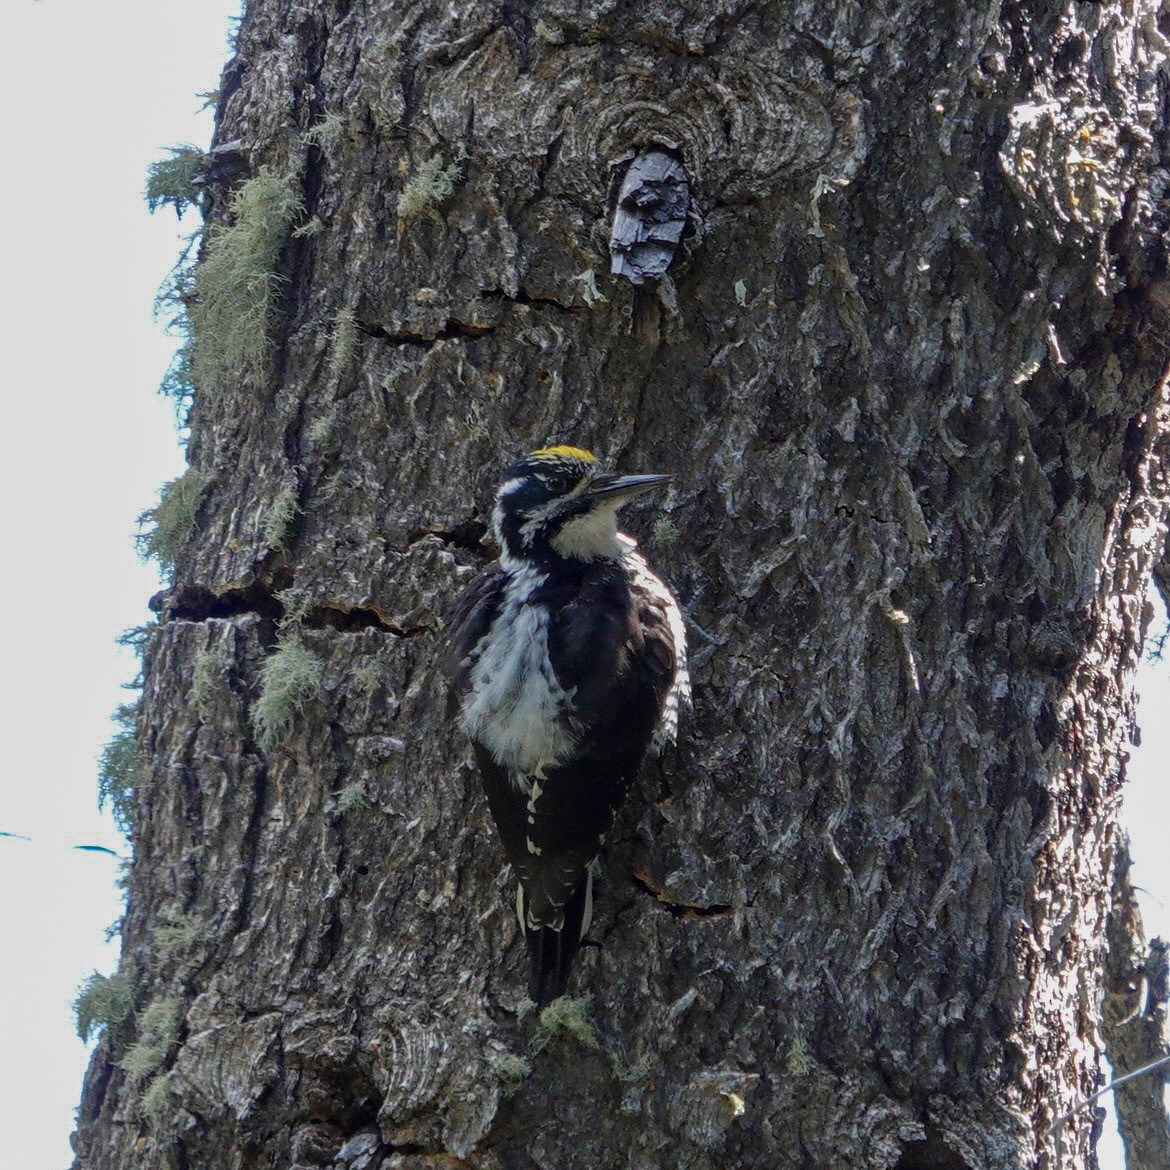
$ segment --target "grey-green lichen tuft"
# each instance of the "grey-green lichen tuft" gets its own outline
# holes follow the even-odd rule
[[[435,155],[422,163],[407,182],[399,196],[397,205],[398,217],[403,220],[412,219],[429,208],[437,205],[451,196],[462,173],[462,164],[456,161],[445,167],[441,155]]]
[[[329,112],[305,134],[305,138],[307,142],[317,146],[328,156],[334,155],[347,136],[348,130],[344,118],[336,112]]]
[[[564,45],[566,38],[564,32],[556,25],[539,18],[535,23],[534,30],[538,38],[547,44],[555,46]]]
[[[189,307],[192,344],[189,366],[194,386],[212,392],[225,388],[247,374],[261,374],[271,354],[271,338],[282,282],[276,268],[293,226],[302,211],[302,196],[290,179],[264,169],[234,192],[229,209],[229,222],[211,228],[205,252],[194,274],[194,298]]]
[[[344,815],[367,808],[370,803],[366,794],[364,784],[360,782],[354,782],[345,786],[336,793],[336,808],[338,812]]]
[[[793,1037],[784,1064],[785,1071],[790,1077],[801,1078],[807,1074],[810,1064],[808,1051],[802,1035],[798,1032]]]
[[[183,1001],[177,997],[168,997],[154,1000],[138,1017],[136,1023],[136,1039],[119,1062],[119,1067],[128,1073],[136,1081],[149,1077],[164,1063],[175,1042],[183,1016]]]
[[[272,754],[288,739],[297,716],[320,692],[324,665],[318,656],[306,647],[296,634],[287,637],[266,661],[261,672],[261,693],[251,711],[251,721],[258,744],[266,754]]]
[[[653,547],[661,549],[670,549],[674,547],[679,537],[679,529],[671,517],[662,514],[655,522],[651,532],[650,542]]]
[[[192,674],[191,695],[200,718],[207,719],[221,680],[222,669],[219,657],[213,650],[203,650],[198,654]]]
[[[315,215],[306,222],[295,229],[292,234],[294,238],[307,238],[311,239],[320,234],[325,230],[325,224],[319,216]]]
[[[207,161],[206,155],[193,146],[185,144],[168,149],[168,157],[156,161],[148,166],[145,196],[148,209],[152,213],[165,206],[173,207],[177,216],[181,217],[187,207],[198,204],[200,190],[193,182],[204,169]]]
[[[135,808],[135,792],[141,764],[137,728],[141,703],[137,702],[118,705],[111,719],[118,729],[102,750],[98,764],[98,799],[99,809],[109,808],[117,826],[124,835],[129,836],[133,828]]]
[[[576,997],[562,996],[546,1006],[540,1014],[536,1043],[537,1049],[541,1048],[560,1032],[567,1033],[584,1046],[591,1049],[600,1049],[600,1039],[592,1016],[591,1003],[588,997]]]
[[[170,1102],[173,1075],[168,1072],[162,1072],[152,1078],[139,1097],[138,1107],[140,1116],[152,1131],[156,1131],[161,1125]]]
[[[511,1052],[504,1051],[491,1054],[488,1058],[489,1065],[499,1078],[505,1094],[510,1095],[518,1091],[524,1081],[532,1072],[531,1062],[525,1057]]]
[[[351,674],[351,679],[354,691],[368,702],[373,699],[382,683],[383,673],[379,664],[375,658],[354,669]]]
[[[195,532],[198,509],[212,476],[190,467],[183,475],[168,483],[161,489],[157,506],[143,512],[139,518],[139,524],[153,526],[138,536],[137,541],[140,553],[146,557],[154,557],[167,570],[172,570],[185,541]]]
[[[284,547],[291,530],[293,522],[300,510],[296,489],[287,483],[280,491],[265,515],[262,533],[266,549],[278,550]]]
[[[105,1030],[116,1043],[122,1037],[125,1024],[133,1011],[133,993],[131,973],[127,970],[122,970],[108,977],[95,971],[82,983],[73,1004],[77,1036],[86,1043],[95,1032]]]
[[[336,315],[330,341],[328,368],[331,374],[338,376],[345,372],[352,360],[356,349],[358,334],[356,315],[352,307],[347,306],[340,309]]]
[[[156,950],[161,954],[168,956],[184,955],[203,937],[203,925],[200,919],[192,915],[180,915],[169,923],[154,929],[154,941]]]
[[[306,429],[306,434],[310,441],[323,444],[328,442],[334,432],[337,421],[337,408],[331,408],[326,412],[312,420]]]

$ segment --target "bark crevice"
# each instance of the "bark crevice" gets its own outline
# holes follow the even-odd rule
[[[631,882],[637,889],[654,898],[659,905],[673,916],[683,920],[709,919],[733,916],[736,912],[736,907],[730,903],[694,903],[678,900],[671,895],[664,885],[643,869],[631,874]],[[744,905],[751,906],[750,900]]]
[[[350,606],[326,603],[309,608],[300,622],[307,629],[332,629],[349,633],[365,630],[376,630],[404,639],[412,638],[434,631],[435,627],[426,625],[404,626],[394,620],[379,607],[373,604]]]
[[[521,285],[513,294],[499,288],[483,289],[478,293],[481,298],[489,300],[501,300],[513,304],[517,304],[540,308],[552,308],[567,314],[578,314],[587,311],[583,306],[568,304],[551,295],[532,293]]]
[[[392,345],[407,345],[427,348],[444,341],[455,339],[478,339],[494,332],[497,326],[466,321],[456,318],[448,318],[435,329],[422,332],[403,330],[394,330],[368,322],[357,321],[357,328],[367,335]]]
[[[252,616],[277,624],[284,622],[290,613],[286,592],[293,582],[288,578],[265,583],[257,582],[246,588],[218,591],[194,585],[158,594],[151,601],[151,608],[165,621],[203,622]],[[427,625],[402,625],[376,604],[349,605],[339,602],[324,601],[305,606],[294,615],[298,627],[306,629],[332,629],[347,633],[375,630],[400,638],[411,638],[433,631],[434,627]]]

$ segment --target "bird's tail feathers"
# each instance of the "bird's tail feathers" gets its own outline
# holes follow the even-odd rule
[[[560,926],[530,925],[521,914],[529,955],[529,994],[540,1009],[566,993],[571,966],[592,917],[592,871],[587,871],[574,888],[563,909],[563,918]],[[523,905],[523,892],[518,903]]]

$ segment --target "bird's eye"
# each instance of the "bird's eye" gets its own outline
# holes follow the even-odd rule
[[[564,473],[538,473],[537,477],[553,495],[559,495],[569,490],[572,485],[572,479]]]

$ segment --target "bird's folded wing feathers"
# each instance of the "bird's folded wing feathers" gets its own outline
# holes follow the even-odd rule
[[[470,680],[472,653],[489,630],[499,611],[506,581],[505,574],[498,569],[489,569],[476,577],[458,598],[447,619],[448,633],[447,652],[444,666],[451,682],[448,702],[449,716],[454,716],[461,695],[467,691]]]

